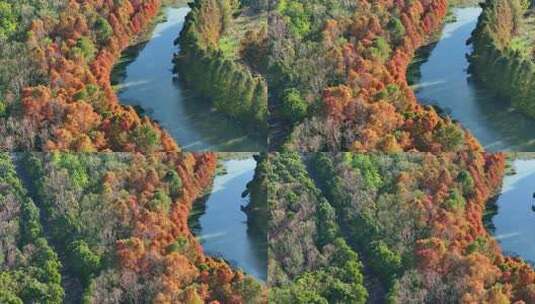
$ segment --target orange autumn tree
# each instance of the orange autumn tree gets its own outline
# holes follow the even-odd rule
[[[440,28],[448,9],[447,1],[371,1],[361,0],[351,4],[339,4],[346,5],[344,13],[334,19],[325,18],[317,33],[311,34],[294,42],[294,48],[314,48],[315,52],[310,58],[295,60],[295,64],[321,65],[322,61],[329,62],[330,70],[326,67],[318,71],[325,74],[321,80],[325,85],[321,87],[315,87],[308,76],[296,76],[285,70],[285,66],[291,64],[291,56],[274,41],[272,49],[273,81],[272,86],[273,96],[272,104],[285,103],[284,95],[276,95],[288,86],[295,86],[309,104],[316,105],[317,110],[309,110],[306,119],[292,127],[284,146],[290,150],[311,151],[412,151],[444,152],[466,150],[481,150],[480,146],[469,133],[446,117],[441,117],[432,109],[419,104],[407,83],[406,72],[416,50],[427,42],[428,38]],[[275,15],[284,21],[273,22],[273,39],[284,39],[284,28],[292,27],[292,15],[285,16],[280,3]],[[303,7],[304,13],[314,14],[314,10],[305,3]],[[311,73],[312,67],[302,73]],[[319,26],[312,23],[313,31]],[[278,78],[284,79],[277,83]]]
[[[11,117],[4,117],[3,125],[6,149],[19,149],[18,145],[33,150],[112,151],[175,151],[179,149],[170,136],[155,123],[146,118],[140,118],[132,108],[121,106],[110,82],[110,73],[121,52],[125,48],[144,31],[159,11],[160,1],[156,0],[144,1],[79,1],[69,0],[56,18],[45,17],[33,20],[28,29],[26,47],[43,78],[37,84],[24,88],[21,93],[21,110],[11,111]],[[8,130],[15,124],[19,124],[24,134],[18,134],[18,130]]]
[[[442,303],[452,301],[463,303],[500,303],[504,302],[529,303],[534,295],[535,271],[521,259],[506,257],[501,251],[496,240],[488,233],[483,223],[483,218],[487,202],[499,191],[505,167],[505,156],[501,154],[490,154],[463,152],[436,155],[425,153],[405,153],[396,155],[343,153],[315,155],[311,171],[319,187],[332,205],[336,206],[337,220],[345,236],[361,254],[367,258],[365,262],[371,268],[371,278],[379,278],[383,286],[388,289],[387,298],[394,303],[404,303],[414,301],[421,303]]]

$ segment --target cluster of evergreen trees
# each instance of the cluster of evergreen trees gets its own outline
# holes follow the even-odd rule
[[[186,19],[185,25],[178,41],[181,47],[180,54],[175,58],[176,68],[183,80],[199,94],[213,103],[216,109],[252,128],[263,134],[267,133],[267,125],[268,109],[267,105],[268,91],[266,81],[260,76],[255,74],[248,66],[236,59],[226,55],[221,48],[220,41],[226,30],[233,25],[233,15],[239,12],[239,3],[229,0],[198,0],[190,5],[192,10]],[[265,5],[253,1],[255,6],[264,7]]]

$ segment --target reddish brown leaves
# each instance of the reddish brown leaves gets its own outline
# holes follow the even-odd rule
[[[42,148],[48,150],[98,151],[109,149],[116,151],[145,151],[147,147],[137,147],[128,134],[142,123],[136,112],[121,107],[110,83],[110,73],[115,61],[119,57],[121,52],[152,19],[157,14],[160,4],[159,0],[142,1],[133,0],[129,1],[86,1],[82,4],[72,1],[64,12],[60,14],[59,23],[53,24],[47,20],[35,20],[32,24],[28,40],[29,47],[33,50],[36,60],[49,78],[49,85],[45,87],[25,88],[23,102],[24,116],[32,121],[36,132],[42,134],[44,144]],[[81,37],[97,37],[91,40],[97,48],[94,59],[87,61],[81,56],[73,56],[73,51]],[[150,150],[175,151],[178,147],[166,132],[150,121],[143,122],[156,132],[160,139],[156,147],[150,147]],[[113,31],[109,39],[99,46],[98,35],[92,20],[87,18],[93,14],[99,14],[107,20]],[[99,95],[90,100],[77,97],[89,86],[97,87]],[[120,127],[110,127],[111,121],[120,120]]]

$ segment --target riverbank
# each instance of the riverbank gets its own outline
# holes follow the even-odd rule
[[[116,93],[119,94],[121,89],[120,83],[122,83],[126,77],[126,67],[135,60],[135,59],[150,40],[153,33],[157,25],[166,21],[167,20],[166,11],[167,8],[178,8],[187,7],[189,1],[185,0],[163,0],[161,4],[159,11],[156,17],[154,17],[150,24],[145,27],[140,34],[133,38],[131,44],[122,51],[121,56],[115,63],[110,75],[111,82]],[[143,114],[143,111],[135,111],[139,114]]]
[[[180,45],[180,53],[175,56],[175,71],[179,73],[179,79],[205,99],[210,101],[215,109],[241,123],[243,128],[259,133],[259,136],[267,136],[267,85],[264,79],[252,69],[244,53],[250,45],[257,47],[255,38],[264,39],[259,36],[267,33],[267,24],[263,26],[262,17],[246,6],[241,8],[235,7],[232,1],[226,0],[218,2],[197,0],[192,6],[192,11],[188,16],[179,37],[176,42]]]
[[[535,160],[533,155],[519,155],[518,158],[509,158],[510,165],[515,173],[505,176],[502,189],[499,194],[493,199],[489,203],[486,210],[488,214],[486,222],[486,228],[494,237],[499,243],[504,255],[519,258],[527,262],[533,267],[535,264],[535,238],[533,234],[535,227],[535,218],[533,197],[535,176]]]
[[[535,129],[535,121],[511,108],[509,104],[488,90],[486,86],[474,80],[469,69],[470,63],[466,56],[473,52],[472,46],[466,44],[477,25],[477,21],[482,11],[479,7],[469,7],[452,9],[457,18],[455,22],[446,24],[442,31],[438,42],[424,49],[420,49],[417,54],[421,57],[420,62],[413,61],[412,66],[407,75],[420,103],[434,107],[442,117],[448,117],[459,122],[464,128],[472,133],[486,151],[535,151],[535,138],[530,130]]]
[[[119,102],[110,82],[110,74],[114,63],[120,56],[121,52],[153,19],[157,14],[160,4],[158,0],[141,1],[128,1],[97,3],[89,3],[82,9],[78,3],[72,3],[67,12],[58,12],[59,19],[53,22],[36,19],[32,24],[37,26],[28,32],[29,42],[36,65],[40,67],[39,77],[41,80],[30,87],[21,88],[21,95],[20,109],[14,114],[24,125],[16,136],[29,137],[26,150],[38,151],[43,150],[64,150],[84,152],[106,151],[139,152],[176,151],[180,149],[167,133],[152,121],[140,118],[131,108],[122,106]],[[6,130],[8,143],[18,140],[10,135],[11,131]]]
[[[248,184],[253,178],[256,162],[249,154],[245,154],[236,159],[219,159],[220,164],[224,169],[223,173],[217,174],[212,185],[208,189],[204,196],[197,201],[190,215],[189,226],[200,242],[206,254],[223,259],[235,268],[240,269],[262,281],[267,281],[267,241],[264,235],[248,228],[248,217],[243,211],[244,206],[250,205],[250,195],[242,196]]]
[[[534,272],[526,263],[502,253],[497,243],[485,229],[482,220],[487,200],[501,184],[504,160],[501,154],[466,153],[433,155],[428,153],[409,153],[397,155],[342,153],[317,153],[306,157],[316,158],[313,165],[319,186],[315,185],[298,154],[280,153],[270,155],[270,208],[273,219],[270,228],[270,278],[278,288],[277,282],[287,282],[282,289],[272,288],[272,299],[282,299],[279,303],[294,303],[291,299],[297,295],[306,303],[325,298],[325,302],[364,303],[366,296],[359,297],[357,287],[366,286],[371,301],[394,303],[447,303],[454,302],[493,303],[497,299],[504,303],[523,301],[530,304],[535,295],[532,288]],[[366,267],[340,267],[334,262],[323,268],[320,263],[334,253],[346,261],[352,256],[342,242],[336,242],[333,249],[328,242],[339,233],[359,255],[359,259]],[[365,280],[347,286],[336,275],[350,269],[357,276]],[[372,285],[375,274],[387,288],[382,290]],[[297,272],[299,279],[291,281]],[[333,295],[332,290],[342,290]]]
[[[327,86],[320,87],[321,97],[316,99],[317,104],[306,114],[303,122],[295,127],[283,147],[288,150],[311,151],[377,151],[396,152],[414,150],[439,153],[449,151],[472,150],[480,151],[481,147],[477,141],[457,123],[448,118],[441,117],[430,107],[422,106],[407,83],[407,69],[417,49],[427,43],[430,37],[442,27],[449,8],[447,1],[413,1],[400,8],[402,14],[412,15],[412,18],[403,18],[401,25],[397,14],[382,16],[375,25],[377,9],[361,10],[359,16],[362,20],[352,25],[329,23],[327,45],[342,54],[333,61],[339,64],[338,77],[332,80],[327,77]],[[341,40],[340,33],[346,32],[345,26],[349,27],[351,33],[359,33],[349,38],[356,39],[357,43],[347,43],[347,37]],[[325,68],[316,76],[305,74],[305,80],[314,79],[325,80],[325,72],[331,72]],[[315,45],[308,36],[296,49],[306,48],[310,45]],[[315,54],[313,58],[305,58],[312,63],[325,60]],[[305,59],[300,58],[295,62],[304,63]],[[286,65],[285,58],[279,64]],[[299,100],[292,95],[291,101]],[[298,86],[306,87],[307,83]],[[301,96],[309,96],[306,92]]]
[[[116,71],[124,76],[116,87],[119,88],[119,97],[122,104],[132,106],[140,115],[149,117],[154,120],[178,142],[184,150],[193,151],[264,151],[266,147],[266,139],[252,136],[235,121],[214,110],[212,106],[196,93],[190,91],[174,79],[172,57],[179,50],[180,46],[175,47],[173,43],[176,37],[176,33],[182,28],[187,17],[190,13],[190,7],[168,7],[164,10],[165,18],[154,27],[149,40],[133,46],[127,55],[136,55],[123,66],[116,66]]]
[[[122,303],[135,299],[151,302],[205,303],[216,301],[223,303],[265,303],[264,289],[259,282],[237,270],[233,269],[223,260],[207,256],[187,226],[187,220],[195,201],[213,181],[216,165],[216,155],[212,153],[163,153],[148,155],[129,153],[88,154],[80,153],[29,153],[12,155],[17,165],[17,176],[28,190],[28,197],[34,200],[38,206],[24,211],[24,217],[33,220],[22,227],[22,231],[31,230],[31,235],[42,234],[40,244],[46,244],[45,237],[58,255],[51,250],[29,260],[43,261],[48,256],[61,260],[61,276],[67,299],[77,303],[102,303],[112,298]],[[29,285],[24,291],[26,303],[45,298],[38,295],[48,292],[33,269],[33,279],[27,282],[18,275],[13,284]],[[42,274],[51,274],[46,281],[60,279],[60,273],[54,273],[56,264],[49,264]],[[132,279],[127,284],[120,279],[126,276]],[[16,179],[8,172],[9,181]],[[13,289],[0,284],[2,289]],[[2,161],[6,158],[5,154],[0,156]],[[24,232],[23,240],[29,235]],[[49,290],[59,292],[59,288]],[[26,291],[36,289],[31,294]],[[40,216],[40,222],[34,220]]]
[[[434,49],[441,39],[444,31],[444,27],[450,24],[458,22],[458,17],[456,13],[457,9],[478,7],[480,0],[461,0],[451,1],[447,2],[449,6],[447,15],[444,20],[443,25],[440,29],[436,30],[434,34],[430,35],[422,46],[416,50],[414,57],[408,67],[407,72],[407,83],[411,86],[419,82],[421,75],[420,70],[422,65],[425,64],[431,55]],[[412,88],[418,90],[415,86]]]

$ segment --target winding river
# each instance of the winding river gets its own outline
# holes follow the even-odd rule
[[[506,176],[504,180],[502,192],[497,198],[496,203],[497,209],[496,213],[492,218],[491,231],[499,242],[504,253],[511,256],[518,256],[535,266],[535,212],[532,208],[535,203],[533,196],[535,192],[535,159],[527,160],[518,159],[513,162],[514,170],[517,174]]]
[[[247,152],[262,151],[266,149],[267,141],[248,136],[248,132],[221,114],[214,111],[207,101],[197,98],[194,94],[183,87],[178,80],[174,79],[172,58],[174,53],[178,52],[178,48],[174,46],[174,42],[183,26],[185,18],[190,9],[186,7],[176,8],[168,6],[165,10],[165,20],[156,25],[149,41],[143,44],[134,46],[125,52],[123,58],[123,64],[118,65],[114,71],[114,82],[118,82],[119,96],[121,103],[143,109],[144,113],[160,123],[162,127],[170,133],[184,150],[191,151],[242,151]],[[125,68],[124,60],[127,64]]]
[[[454,119],[458,121],[473,134],[488,151],[535,151],[535,121],[515,111],[505,102],[488,93],[485,89],[473,81],[467,71],[469,64],[466,56],[471,53],[472,48],[466,44],[476,26],[477,19],[481,12],[481,8],[455,8],[456,21],[446,25],[444,29],[440,40],[431,51],[429,57],[425,56],[424,61],[420,67],[420,74],[414,86],[419,101],[424,104],[437,106],[442,109]]]
[[[199,239],[206,253],[211,256],[222,257],[232,265],[261,280],[265,281],[267,277],[267,244],[265,239],[248,231],[247,216],[240,208],[249,203],[249,197],[242,198],[242,194],[246,188],[247,183],[253,179],[256,162],[252,157],[241,159],[235,159],[222,161],[223,173],[216,176],[211,192],[208,196],[203,199],[202,210],[197,210],[198,216],[190,221],[190,225],[193,232]]]

